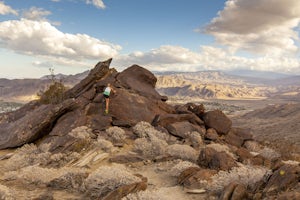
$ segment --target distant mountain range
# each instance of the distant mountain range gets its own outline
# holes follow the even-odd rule
[[[237,71],[210,71],[188,72],[154,72],[158,80],[155,88],[163,95],[166,95],[172,98],[196,98],[207,99],[254,98],[266,98],[270,97],[283,98],[299,98],[300,94],[300,76],[295,76],[277,73],[243,70]],[[67,87],[71,87],[88,75],[89,71],[86,71],[75,75],[70,75],[58,74],[53,77],[50,75],[42,77],[39,79],[15,79],[11,80],[7,79],[0,79],[0,100],[19,102],[27,102],[36,98],[38,92],[46,89],[51,83],[51,79],[61,80]]]
[[[300,76],[290,76],[282,74],[270,73],[268,77],[265,72],[257,72],[246,73],[247,71],[228,72],[216,71],[201,71],[203,72],[173,73],[165,73],[157,76],[158,80],[157,87],[158,91],[163,94],[169,96],[181,98],[191,97],[194,98],[214,98],[218,99],[239,98],[265,98],[274,96],[279,97],[284,94],[286,98],[288,93],[292,95],[292,98],[299,94],[300,82]]]

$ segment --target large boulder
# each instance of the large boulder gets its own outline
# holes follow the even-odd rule
[[[300,166],[298,165],[284,165],[281,167],[273,173],[263,191],[267,196],[271,194],[277,194],[281,192],[287,191],[287,190],[296,186],[299,184],[300,174]]]
[[[17,147],[22,145],[26,143],[32,142],[44,136],[53,128],[52,124],[54,124],[61,116],[70,112],[76,108],[75,100],[70,99],[60,104],[55,105],[49,104],[51,105],[43,105],[39,106],[35,109],[15,121],[3,123],[0,124],[0,149],[11,147]]]
[[[199,155],[197,162],[200,167],[208,168],[218,170],[223,170],[225,171],[237,166],[236,162],[235,161],[230,155],[223,151],[219,152],[214,149],[210,147],[205,147],[207,148],[202,149]]]
[[[229,132],[227,134],[225,138],[225,141],[229,144],[233,145],[237,147],[241,147],[246,141],[250,141],[253,140],[253,136],[252,136],[251,132],[245,129],[237,128],[231,128]]]
[[[203,121],[204,121],[206,126],[210,128],[214,128],[219,134],[227,134],[231,128],[232,124],[232,122],[222,111],[218,110],[212,110],[214,111],[209,111],[204,114],[203,117]]]
[[[188,138],[189,134],[194,131],[195,131],[201,134],[202,133],[203,135],[205,131],[199,126],[192,124],[191,123],[187,121],[182,121],[184,122],[177,122],[167,125],[166,128],[170,134],[171,134],[178,137],[183,138]]]
[[[222,200],[244,200],[249,199],[247,193],[247,191],[244,185],[234,182],[231,183],[225,187],[219,199]]]
[[[133,91],[138,94],[144,96],[148,98],[152,98],[152,100],[161,100],[162,96],[155,90],[154,90],[157,80],[157,78],[149,71],[137,65],[134,65],[126,69],[117,76],[116,79],[120,84],[123,88],[129,91]]]

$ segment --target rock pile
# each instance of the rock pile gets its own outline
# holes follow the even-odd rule
[[[191,103],[175,106],[167,105],[167,97],[161,95],[155,90],[156,78],[151,72],[139,66],[134,65],[121,72],[109,68],[111,59],[104,62],[99,62],[86,78],[66,92],[64,102],[54,105],[43,105],[38,101],[31,102],[16,111],[0,115],[0,149],[20,147],[9,154],[5,154],[0,158],[1,174],[0,193],[1,199],[17,199],[21,198],[34,199],[122,199],[126,200],[159,198],[167,200],[172,198],[163,194],[162,188],[146,171],[153,168],[158,175],[165,176],[162,181],[168,181],[169,189],[181,186],[185,192],[180,196],[185,199],[205,199],[215,197],[221,199],[273,199],[277,197],[283,199],[298,199],[299,194],[300,165],[296,162],[284,162],[279,155],[265,148],[253,139],[251,132],[240,128],[232,127],[232,122],[224,113],[218,110],[206,112],[204,106]],[[111,96],[110,113],[105,116],[102,90],[110,82],[117,92]]]

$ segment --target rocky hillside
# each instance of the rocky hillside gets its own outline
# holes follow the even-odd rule
[[[26,103],[37,98],[37,94],[42,91],[45,91],[50,84],[51,84],[53,80],[57,81],[61,81],[66,87],[72,87],[79,82],[84,78],[87,76],[88,72],[84,72],[74,75],[63,75],[59,74],[52,77],[51,75],[45,76],[40,79],[6,79],[0,78],[0,100],[3,100],[9,102],[15,102]]]
[[[0,115],[0,146],[1,150],[0,165],[0,195],[2,199],[96,199],[107,200],[116,199],[120,200],[155,199],[169,200],[174,199],[236,199],[297,199],[300,195],[299,181],[300,175],[299,162],[284,161],[279,153],[264,146],[256,141],[249,130],[232,126],[232,121],[220,110],[206,111],[202,104],[187,103],[183,105],[172,106],[167,103],[168,98],[159,94],[155,89],[157,79],[152,73],[142,67],[134,65],[121,72],[109,67],[111,59],[104,62],[99,62],[87,77],[66,92],[62,101],[56,104],[44,104],[35,100],[14,111]],[[116,91],[111,97],[110,112],[105,115],[102,92],[107,83],[111,83]]]
[[[242,116],[238,116],[232,119],[237,126],[251,129],[253,131],[255,139],[256,139],[277,150],[282,153],[285,158],[290,159],[294,159],[300,161],[300,103],[291,103],[287,104],[282,104],[270,105],[264,108],[253,111],[246,114]]]

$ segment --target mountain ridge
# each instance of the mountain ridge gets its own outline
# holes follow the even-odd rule
[[[273,96],[282,96],[282,94],[290,94],[295,91],[299,94],[300,82],[300,76],[288,76],[284,74],[280,74],[276,73],[276,78],[256,78],[251,76],[254,74],[264,74],[267,72],[253,72],[249,75],[236,72],[237,75],[231,74],[234,72],[211,70],[206,71],[190,72],[156,72],[158,81],[155,88],[162,94],[178,98],[185,98],[185,97],[217,99],[240,98],[267,98]],[[21,102],[27,102],[36,98],[36,94],[40,91],[45,89],[51,82],[51,78],[63,82],[67,87],[71,87],[87,76],[90,70],[73,75],[55,74],[57,75],[48,75],[44,76],[39,79],[0,79],[0,95],[2,99],[10,101]],[[249,71],[243,71],[244,73]]]

